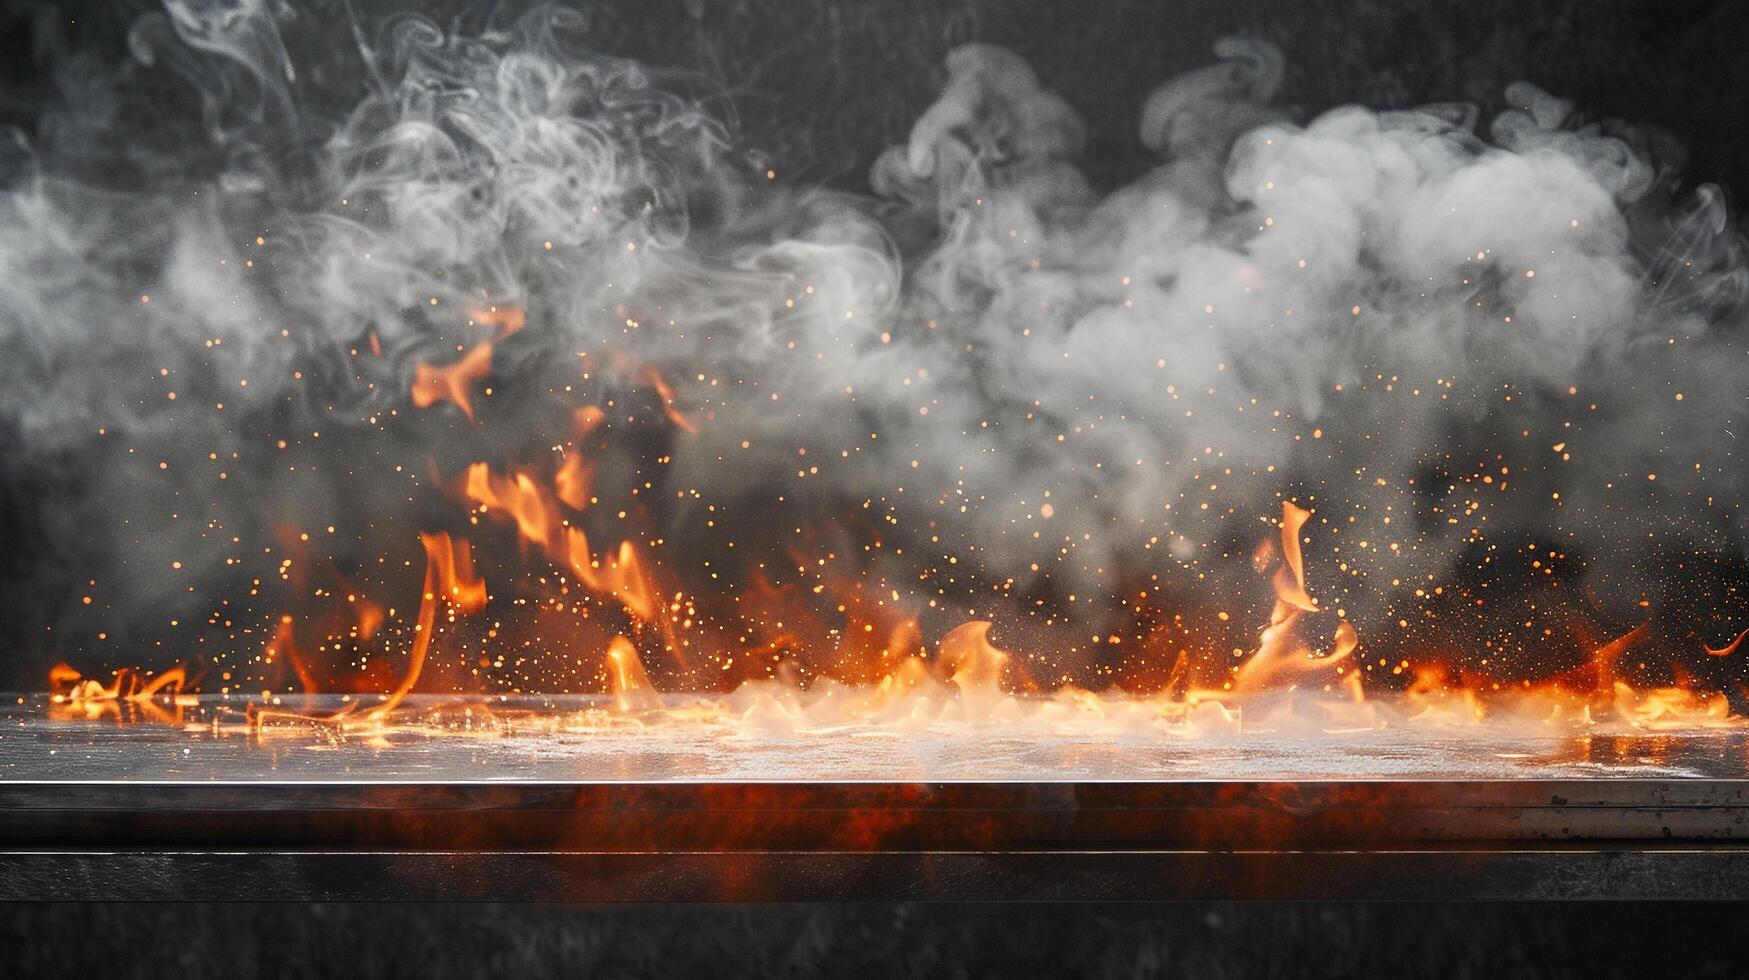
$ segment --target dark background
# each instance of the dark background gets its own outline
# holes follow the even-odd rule
[[[1290,64],[1283,99],[1306,115],[1350,100],[1387,108],[1460,98],[1496,111],[1504,85],[1521,77],[1576,100],[1590,113],[1662,124],[1691,148],[1689,180],[1723,182],[1735,203],[1749,184],[1749,149],[1743,127],[1749,95],[1749,10],[1736,0],[1148,0],[614,0],[589,9],[598,47],[702,78],[743,135],[791,180],[862,189],[874,155],[900,138],[937,89],[944,53],[975,39],[1013,46],[1088,119],[1091,138],[1084,166],[1097,184],[1113,187],[1150,165],[1133,132],[1140,102],[1159,80],[1211,61],[1210,44],[1227,33],[1253,33],[1280,44]],[[1077,907],[899,906],[591,909],[486,907],[56,906],[0,909],[0,972],[8,975],[137,976],[831,975],[842,976],[1066,975],[1203,977],[1365,975],[1507,977],[1742,976],[1742,909],[1710,906],[1270,905]],[[80,5],[0,1],[0,124],[32,132],[48,96],[50,64],[70,53],[119,60],[136,0]],[[0,429],[0,594],[26,580],[48,546],[33,524],[38,501],[56,490],[5,468],[7,434]],[[438,22],[478,23],[484,16],[450,0],[415,4]],[[304,16],[338,16],[340,3],[310,0],[292,5]],[[0,645],[17,628],[0,598]],[[357,0],[366,15],[386,5]]]
[[[0,915],[0,942],[10,949],[8,976],[127,977],[388,977],[449,978],[628,977],[1054,978],[1072,976],[1213,980],[1317,977],[1613,980],[1743,976],[1742,908],[1722,905],[1538,905],[1180,903],[1160,905],[929,905],[596,907],[530,906],[33,906]]]
[[[1084,167],[1097,185],[1112,187],[1145,171],[1152,162],[1135,135],[1140,106],[1153,85],[1211,61],[1214,40],[1233,33],[1260,36],[1282,47],[1289,64],[1280,100],[1304,118],[1345,102],[1390,109],[1434,101],[1474,101],[1487,118],[1502,107],[1502,89],[1521,78],[1577,101],[1587,115],[1663,125],[1692,150],[1691,179],[1749,187],[1749,142],[1743,123],[1749,79],[1749,17],[1735,0],[1047,0],[570,0],[588,19],[587,35],[599,49],[704,80],[743,138],[794,181],[865,189],[867,168],[881,149],[900,140],[939,89],[944,55],[956,45],[978,40],[1014,48],[1085,117],[1091,132]],[[138,14],[158,7],[149,0],[73,3],[0,0],[0,124],[32,130],[52,92],[50,65],[76,54],[113,62],[125,57],[125,31]],[[506,23],[531,3],[498,0],[302,0],[288,4],[298,17],[378,23],[389,13],[414,10],[442,25],[476,31],[490,22]],[[244,0],[186,0],[223,7]]]
[[[1478,103],[1486,119],[1503,106],[1501,92],[1513,80],[1525,79],[1579,102],[1590,113],[1664,125],[1692,149],[1692,178],[1749,187],[1749,146],[1742,126],[1749,83],[1749,15],[1732,0],[1042,0],[618,0],[591,7],[599,46],[655,65],[701,71],[721,85],[750,146],[761,148],[795,180],[813,179],[863,189],[867,169],[882,148],[898,141],[938,92],[944,55],[955,45],[977,40],[1012,47],[1085,117],[1091,135],[1083,164],[1096,184],[1111,187],[1144,172],[1153,162],[1135,136],[1142,101],[1158,82],[1213,61],[1212,44],[1227,34],[1257,35],[1281,46],[1289,64],[1281,99],[1305,117],[1346,102],[1391,109],[1447,99]]]

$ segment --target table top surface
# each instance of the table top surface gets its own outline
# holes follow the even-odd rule
[[[286,719],[257,730],[243,722],[242,702],[186,699],[171,717],[52,717],[46,697],[8,697],[0,711],[0,782],[541,782],[674,783],[729,782],[1187,782],[1191,781],[1749,779],[1749,730],[1733,728],[1611,732],[1557,724],[1489,723],[1461,726],[1402,723],[1366,728],[1331,728],[1311,718],[1188,732],[1182,726],[1095,717],[914,723],[768,724],[675,706],[654,720],[605,711],[603,699],[584,696],[473,699],[413,698],[388,726],[335,726]],[[326,714],[343,705],[325,697],[296,707],[308,715]]]

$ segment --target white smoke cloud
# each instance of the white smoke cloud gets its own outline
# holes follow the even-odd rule
[[[1744,266],[1716,188],[1672,204],[1675,181],[1620,135],[1573,121],[1573,106],[1522,84],[1480,137],[1471,108],[1337,109],[1299,126],[1277,106],[1282,54],[1258,40],[1223,41],[1215,65],[1166,83],[1146,101],[1137,138],[1161,157],[1158,168],[1103,196],[1080,173],[1086,128],[1071,106],[1011,51],[976,45],[952,53],[940,97],[871,171],[872,197],[792,189],[736,162],[726,128],[632,63],[573,49],[568,15],[544,13],[474,38],[407,16],[372,34],[347,24],[303,65],[289,6],[175,2],[135,27],[130,64],[66,81],[103,98],[69,101],[20,156],[0,204],[0,411],[31,461],[85,459],[87,548],[108,557],[99,603],[113,622],[165,614],[205,618],[276,557],[268,527],[342,528],[328,553],[354,569],[401,557],[432,510],[430,470],[541,451],[563,425],[547,396],[572,384],[603,403],[632,398],[610,355],[659,368],[700,430],[664,444],[659,532],[681,577],[698,573],[685,549],[725,514],[753,553],[803,546],[805,521],[908,609],[938,606],[1056,621],[1065,602],[1088,631],[1121,616],[1128,589],[1216,605],[1252,587],[1247,555],[1286,492],[1314,509],[1321,587],[1380,645],[1491,556],[1535,540],[1611,568],[1663,545],[1737,557],[1744,479],[1733,448],[1745,390],[1737,306]],[[469,311],[500,302],[527,308],[530,327],[497,351],[483,424],[406,403],[414,361],[445,361],[484,337]],[[182,148],[142,142],[127,87],[166,68],[185,78],[201,140]],[[647,453],[622,447],[604,458],[603,484],[629,492],[649,477]],[[1629,616],[1644,590],[1596,587],[1598,614]],[[82,171],[108,159],[130,178],[113,190]]]

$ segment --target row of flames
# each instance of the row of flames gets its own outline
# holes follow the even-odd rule
[[[1637,690],[1620,678],[1617,663],[1650,633],[1644,624],[1599,648],[1588,664],[1553,678],[1486,695],[1435,665],[1415,668],[1413,682],[1384,716],[1367,696],[1355,655],[1362,641],[1351,621],[1320,606],[1307,589],[1301,534],[1312,512],[1284,501],[1277,539],[1261,541],[1253,559],[1259,571],[1271,574],[1275,605],[1254,649],[1215,687],[1200,683],[1183,652],[1160,691],[1146,697],[1065,689],[1043,692],[1009,654],[989,642],[990,621],[967,621],[945,634],[929,657],[914,618],[862,616],[853,601],[837,607],[847,620],[839,644],[876,669],[854,676],[853,694],[835,700],[832,710],[845,720],[916,719],[921,705],[965,719],[996,716],[1045,701],[1098,711],[1121,703],[1146,704],[1157,718],[1230,722],[1251,695],[1297,691],[1317,700],[1333,725],[1418,717],[1472,722],[1504,710],[1527,711],[1546,720],[1590,724],[1602,717],[1644,729],[1736,724],[1726,698],[1685,685]],[[512,526],[526,553],[537,554],[595,598],[622,608],[632,633],[660,636],[666,650],[682,656],[674,618],[686,605],[685,595],[661,582],[658,569],[630,539],[606,548],[594,544],[571,516],[593,506],[593,465],[579,449],[564,453],[557,466],[495,468],[475,461],[444,486],[475,519]],[[421,533],[426,568],[404,669],[393,686],[373,699],[348,697],[342,710],[315,714],[251,702],[247,723],[258,732],[277,725],[318,723],[343,730],[379,731],[396,722],[396,711],[420,686],[438,629],[484,612],[490,599],[468,540],[443,532]],[[199,703],[190,674],[181,667],[150,676],[124,668],[103,684],[62,663],[49,672],[52,714],[67,719],[115,718],[181,725],[184,710]],[[494,329],[493,338],[473,345],[448,365],[417,364],[409,395],[416,408],[452,405],[476,425],[474,393],[491,372],[494,345],[525,326],[524,311],[508,306],[475,310],[474,322]],[[658,695],[631,636],[617,634],[607,645],[601,665],[611,713],[645,720],[687,711]],[[320,690],[320,677],[293,640],[293,616],[286,614],[263,652],[264,663],[288,662],[306,694]],[[615,371],[658,396],[668,423],[681,432],[697,432],[695,421],[677,405],[674,391],[654,368],[616,360]],[[386,619],[381,605],[354,594],[347,634],[358,641],[374,637]],[[577,447],[605,421],[603,409],[589,404],[572,411],[570,446]],[[1303,639],[1318,622],[1329,623],[1327,647]],[[1737,653],[1749,630],[1724,647],[1703,649],[1718,658]]]

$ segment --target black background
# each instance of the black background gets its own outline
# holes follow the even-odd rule
[[[1152,163],[1134,135],[1140,107],[1151,87],[1175,74],[1209,63],[1213,42],[1229,34],[1257,35],[1281,46],[1289,63],[1281,100],[1305,117],[1346,102],[1393,109],[1433,101],[1474,101],[1491,117],[1507,83],[1523,78],[1578,102],[1590,115],[1661,124],[1692,149],[1691,178],[1739,189],[1749,185],[1749,141],[1744,132],[1745,93],[1749,91],[1749,16],[1732,0],[1072,0],[604,0],[565,4],[584,11],[595,47],[710,80],[747,141],[785,167],[788,178],[862,189],[867,168],[882,148],[898,140],[939,89],[944,55],[956,45],[978,40],[1014,48],[1087,119],[1091,135],[1084,165],[1097,184],[1110,187],[1142,172]],[[0,0],[0,124],[31,129],[47,98],[49,63],[73,53],[113,60],[125,57],[125,27],[156,4],[141,0],[93,4]],[[376,19],[391,11],[414,10],[443,25],[476,28],[490,20],[503,22],[528,3],[383,0],[304,0],[289,4],[298,17]]]

